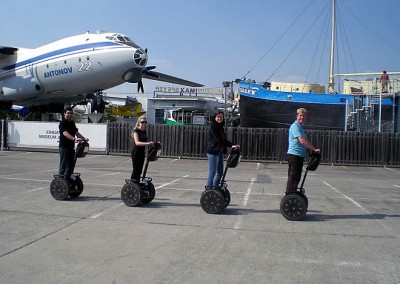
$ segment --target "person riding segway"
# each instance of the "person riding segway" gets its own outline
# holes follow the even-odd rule
[[[152,182],[152,177],[146,177],[146,175],[149,163],[157,160],[160,155],[161,151],[161,144],[156,141],[153,145],[149,146],[148,153],[142,177],[141,176],[140,180],[134,179],[125,179],[126,184],[123,187],[121,191],[121,197],[124,203],[128,206],[133,207],[137,206],[141,204],[150,203],[154,198],[156,193],[155,188]]]
[[[76,164],[77,158],[84,158],[89,150],[89,143],[85,140],[79,142],[76,147],[76,150],[73,161],[72,173],[68,176],[56,174],[53,179],[50,186],[50,192],[54,199],[59,200],[63,200],[68,197],[73,198],[80,196],[83,191],[84,187],[83,181],[82,181],[80,173],[73,173]]]
[[[231,196],[226,183],[225,179],[228,168],[236,168],[240,161],[240,152],[239,148],[235,148],[231,148],[230,154],[228,155],[225,169],[222,177],[218,186],[205,186],[205,190],[201,196],[200,203],[204,211],[209,214],[218,214],[229,205],[231,200]]]
[[[284,196],[281,201],[280,208],[281,214],[287,219],[291,221],[298,221],[304,218],[307,212],[308,208],[308,199],[305,193],[304,185],[307,175],[309,171],[315,171],[320,163],[321,153],[313,152],[310,156],[301,184],[296,190],[291,192]]]

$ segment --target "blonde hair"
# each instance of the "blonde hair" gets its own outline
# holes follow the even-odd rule
[[[297,110],[297,115],[303,114],[307,114],[307,110],[304,108],[300,108],[298,109]]]
[[[146,119],[147,122],[147,119],[145,115],[141,115],[136,122],[134,126],[134,129],[138,128],[141,120],[144,119]]]

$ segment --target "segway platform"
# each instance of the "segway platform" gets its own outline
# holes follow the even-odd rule
[[[307,212],[308,208],[308,199],[305,193],[304,184],[306,178],[309,171],[315,171],[318,167],[321,157],[321,153],[313,152],[310,156],[300,187],[298,187],[296,191],[290,193],[283,197],[280,204],[280,210],[282,215],[288,220],[293,221],[297,221],[302,220],[305,216]]]
[[[143,204],[150,203],[154,198],[156,193],[155,188],[152,182],[152,177],[146,177],[146,175],[149,163],[157,160],[161,153],[161,143],[156,142],[153,147],[149,147],[144,170],[140,181],[138,180],[126,179],[123,187],[121,191],[121,198],[126,205],[131,207],[135,207]]]
[[[227,158],[226,166],[222,177],[219,186],[215,187],[209,187],[207,185],[201,195],[200,202],[202,208],[206,213],[211,214],[218,214],[223,210],[229,205],[231,200],[231,196],[226,183],[225,179],[228,168],[235,168],[239,163],[241,158],[239,149],[234,149],[232,148]]]

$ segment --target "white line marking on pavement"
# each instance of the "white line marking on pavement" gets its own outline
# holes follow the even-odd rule
[[[46,186],[48,187],[42,187],[34,189],[27,191],[29,194],[29,192],[33,192],[44,189],[48,189],[50,187]]]
[[[159,186],[155,187],[155,189],[159,189],[169,185],[180,180],[184,178],[189,177],[189,175],[186,175],[182,177],[174,180],[170,182],[163,184]]]
[[[251,180],[250,184],[244,197],[242,202],[242,206],[244,207],[246,206],[251,193],[252,187],[256,179],[254,176]],[[243,216],[241,215],[239,215],[235,223],[233,228],[236,230],[239,230],[243,221]]]
[[[122,172],[113,172],[115,173],[103,174],[95,177],[100,177],[112,175],[120,174]]]
[[[109,207],[102,211],[87,218],[91,219],[95,219],[103,215],[108,212],[117,208],[125,204],[122,202],[113,206]]]
[[[174,159],[169,162],[172,163],[179,160],[180,159]]]
[[[400,185],[394,185],[392,186],[400,188]]]
[[[353,199],[344,194],[334,187],[325,181],[323,183],[335,191],[348,200],[368,214],[373,215],[370,212],[357,202]]]
[[[384,167],[385,169],[393,172],[400,173],[400,171],[397,170],[392,168]]]

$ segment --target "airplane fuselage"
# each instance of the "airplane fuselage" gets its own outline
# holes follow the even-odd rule
[[[13,102],[19,105],[36,105],[48,103],[61,103],[79,101],[85,98],[87,94],[117,86],[125,82],[138,83],[142,77],[142,69],[147,63],[147,55],[145,51],[124,35],[112,33],[101,33],[93,34],[88,33],[80,35],[73,36],[33,49],[20,48],[11,55],[0,54],[0,102]]]

